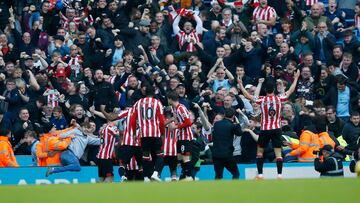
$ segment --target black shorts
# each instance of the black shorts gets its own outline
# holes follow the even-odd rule
[[[110,177],[114,176],[113,172],[113,168],[112,159],[99,159],[98,162],[98,177],[107,178],[105,177]]]
[[[136,160],[139,167],[142,166],[142,152],[141,147],[131,146],[125,145],[119,147],[118,150],[117,157],[118,155],[119,164],[125,166],[130,163],[131,158],[134,156]]]
[[[146,138],[141,138],[141,146],[143,153],[148,155],[151,154],[157,154],[162,153],[161,146],[162,148],[162,139],[160,138],[148,137],[144,137]]]
[[[281,148],[282,144],[281,140],[282,132],[282,131],[279,127],[279,129],[269,130],[264,130],[260,131],[260,133],[258,141],[258,145],[262,148],[266,148],[271,140],[273,148]]]
[[[177,143],[177,148],[178,154],[180,153],[181,155],[190,156],[191,154],[191,145],[192,145],[191,141],[185,140],[179,140]]]

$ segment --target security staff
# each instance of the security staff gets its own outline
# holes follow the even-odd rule
[[[238,136],[242,136],[241,126],[238,124],[234,124],[234,119],[235,111],[233,108],[225,109],[225,115],[223,119],[215,123],[213,129],[213,158],[215,174],[215,179],[222,179],[224,167],[231,173],[234,179],[239,179],[239,171],[237,167],[235,159],[233,157],[233,153],[234,149],[233,145],[234,135]]]
[[[342,156],[337,153],[334,152],[334,150],[331,145],[326,145],[320,150],[320,154],[324,157],[322,162],[318,156],[314,161],[314,166],[316,171],[320,172],[320,176],[323,177],[335,177],[344,176],[342,160]]]
[[[3,167],[17,167],[19,166],[14,155],[14,154],[11,143],[10,144],[9,138],[11,137],[11,133],[9,130],[1,128],[0,131],[0,168]]]

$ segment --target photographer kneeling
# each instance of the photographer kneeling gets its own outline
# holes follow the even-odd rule
[[[331,145],[326,145],[319,151],[321,152],[317,152],[317,157],[314,161],[314,166],[316,171],[320,172],[320,177],[333,177],[344,176],[342,160],[342,156],[334,151]],[[319,156],[323,156],[323,160],[320,159]]]

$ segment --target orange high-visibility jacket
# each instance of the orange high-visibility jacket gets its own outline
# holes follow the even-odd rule
[[[45,150],[47,153],[52,152],[56,153],[52,156],[49,156],[49,153],[46,162],[47,165],[61,165],[60,156],[61,151],[65,150],[68,146],[70,143],[71,139],[59,139],[59,132],[55,132],[57,133],[49,133],[44,136],[46,136],[45,143]]]
[[[19,166],[16,160],[12,147],[11,143],[9,142],[9,138],[4,136],[0,136],[0,167],[17,167]]]
[[[290,155],[295,156],[297,156],[299,162],[313,162],[316,157],[317,156],[313,154],[313,151],[318,151],[319,149],[319,142],[317,134],[310,132],[312,131],[305,130],[301,133],[300,138],[300,143],[298,144],[292,144],[291,147],[293,149],[290,153]]]
[[[326,145],[330,145],[334,148],[332,149],[335,149],[335,142],[333,141],[328,133],[329,132],[323,132],[318,134],[320,146],[320,148],[322,148]]]
[[[46,135],[45,137],[44,135],[40,137],[40,141],[36,144],[36,154],[38,161],[38,166],[47,166],[46,161],[46,160],[48,156],[48,154],[45,149],[45,143]]]

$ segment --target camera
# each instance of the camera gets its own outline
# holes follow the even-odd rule
[[[321,151],[317,150],[314,150],[313,153],[314,155],[319,156],[322,154]]]

